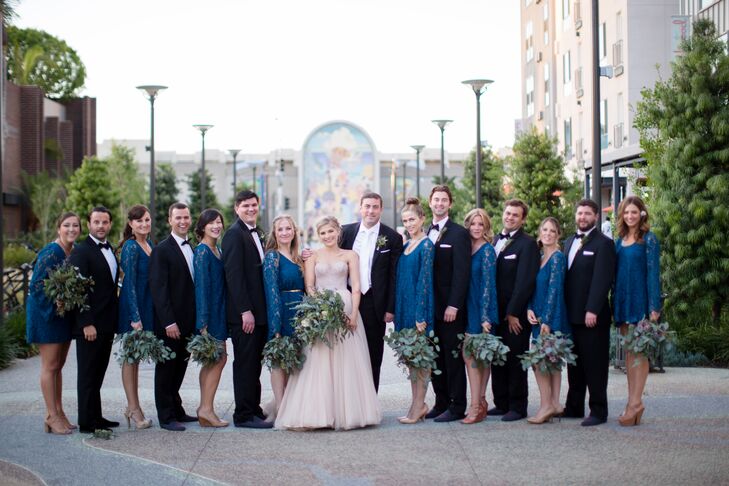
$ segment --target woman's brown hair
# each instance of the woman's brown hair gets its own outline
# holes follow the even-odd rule
[[[640,213],[640,219],[636,235],[636,241],[642,244],[644,235],[650,230],[649,215],[646,206],[642,199],[637,196],[628,196],[619,203],[616,220],[618,236],[622,239],[626,237],[629,233],[629,228],[624,219],[624,213],[628,205],[635,205],[638,209]]]

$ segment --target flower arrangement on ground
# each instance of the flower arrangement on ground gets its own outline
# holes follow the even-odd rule
[[[136,329],[129,332],[117,335],[113,342],[120,344],[118,351],[114,354],[118,363],[121,365],[126,364],[134,364],[142,362],[159,363],[175,358],[176,354],[169,347],[165,345],[163,340],[154,335],[153,331],[146,331],[142,329]]]
[[[554,333],[541,333],[537,339],[532,341],[532,345],[527,352],[519,356],[521,360],[522,368],[526,370],[533,366],[541,372],[550,374],[560,372],[565,364],[576,364],[576,356],[573,352],[573,341],[559,331]]]
[[[438,339],[431,330],[428,335],[419,332],[414,328],[406,328],[399,331],[394,331],[384,337],[385,342],[393,349],[398,364],[408,376],[411,381],[416,381],[421,373],[418,373],[422,370],[429,371],[438,376],[441,372],[437,367],[436,360],[439,350]]]
[[[502,366],[506,363],[506,358],[510,348],[501,342],[501,338],[488,333],[479,333],[481,334],[470,335],[458,334],[458,338],[462,341],[462,349],[466,357],[473,359],[472,367],[483,369],[493,365],[498,366]],[[460,357],[459,350],[452,350],[454,357]]]
[[[268,341],[264,347],[262,363],[270,370],[277,368],[288,374],[298,371],[303,367],[306,357],[303,351],[303,345],[300,339],[295,336],[279,336]]]
[[[318,291],[312,295],[306,295],[300,303],[296,305],[296,314],[294,320],[295,336],[305,345],[312,346],[318,342],[324,343],[331,348],[334,344],[343,340],[351,330],[347,324],[349,319],[344,310],[344,303],[340,295],[333,290],[326,289]]]
[[[79,268],[66,261],[54,269],[44,281],[44,290],[46,295],[51,301],[56,303],[56,313],[63,318],[66,312],[76,309],[82,311],[86,311],[90,308],[87,302],[87,295],[89,291],[93,291],[94,282],[91,277],[84,277],[80,272]]]
[[[190,354],[190,360],[203,366],[213,365],[226,354],[225,342],[217,339],[204,330],[201,334],[196,335],[189,338],[189,342],[186,347],[187,350]]]
[[[637,356],[634,365],[638,364],[641,357],[646,357],[650,360],[655,361],[662,348],[674,340],[675,335],[675,331],[670,331],[668,323],[660,323],[651,321],[647,319],[643,319],[635,325],[628,326],[628,331],[625,336],[621,336],[622,345],[626,351],[633,353]]]

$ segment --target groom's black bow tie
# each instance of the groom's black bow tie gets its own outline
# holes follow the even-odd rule
[[[181,242],[181,246],[182,246],[186,245],[191,246],[189,240],[185,239],[187,240],[185,240]]]
[[[97,244],[100,249],[106,249],[110,250],[112,249],[110,244],[107,242],[103,243],[101,242],[97,243]]]
[[[587,235],[584,233],[576,233],[574,237],[577,239],[581,239]]]
[[[512,238],[512,235],[509,233],[505,234],[500,232],[499,239],[504,239],[508,240]]]
[[[432,224],[429,229],[428,232],[431,232],[429,231],[434,230],[440,232],[440,226],[437,224]]]

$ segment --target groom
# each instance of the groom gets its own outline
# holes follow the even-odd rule
[[[353,250],[359,255],[360,281],[362,296],[359,309],[364,325],[368,346],[375,389],[378,390],[384,346],[385,322],[393,322],[396,271],[398,260],[403,250],[402,237],[393,229],[381,223],[381,216],[383,208],[382,197],[375,192],[368,192],[361,196],[360,205],[361,222],[344,225],[342,231],[341,248]]]

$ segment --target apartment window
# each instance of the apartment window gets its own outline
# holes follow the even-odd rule
[[[571,118],[564,119],[564,148],[565,158],[569,159],[573,157],[572,150],[572,125]]]
[[[616,113],[617,123],[619,124],[624,122],[624,96],[622,92],[617,94],[616,109]]]
[[[601,106],[600,115],[600,139],[601,149],[607,148],[608,144],[608,104],[607,99],[603,99],[600,105]]]
[[[570,2],[573,0],[562,0],[562,18],[564,19],[568,19],[570,15]]]
[[[550,101],[550,73],[549,64],[545,63],[543,72],[544,80],[544,105],[549,107]]]
[[[617,12],[615,17],[616,23],[616,41],[622,40],[623,34],[622,14],[621,12]]]
[[[533,75],[526,78],[526,98],[527,116],[529,117],[534,115],[534,79]]]
[[[599,38],[598,43],[600,52],[600,59],[602,60],[606,59],[607,53],[606,29],[606,23],[604,22],[600,24],[599,31]]]
[[[549,18],[549,2],[546,2],[543,8],[543,18],[544,20],[548,20]]]
[[[533,1],[534,0],[525,0],[525,5],[526,7],[530,6]]]
[[[563,54],[563,90],[565,95],[570,95],[572,87],[571,79],[572,75],[571,70],[571,56],[570,51]]]
[[[526,25],[525,30],[526,54],[526,63],[532,60],[534,56],[533,39],[533,24],[530,20]]]

